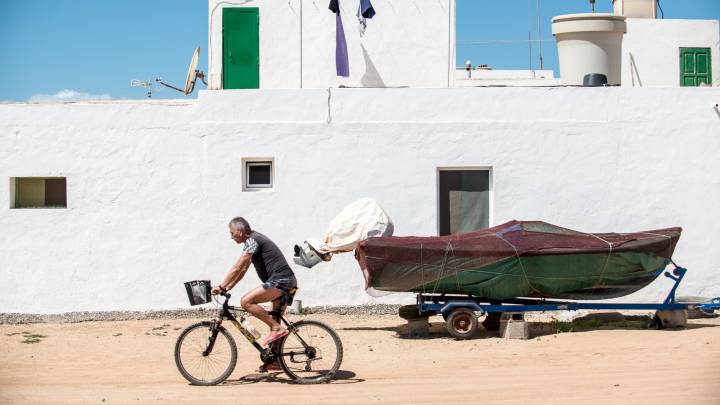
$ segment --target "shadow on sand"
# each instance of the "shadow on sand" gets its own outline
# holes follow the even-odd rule
[[[615,312],[606,312],[602,313],[592,313],[567,322],[554,320],[548,321],[528,321],[528,326],[531,338],[567,333],[588,332],[600,330],[654,330],[660,332],[677,332],[688,330],[717,327],[720,325],[697,323],[690,320],[685,327],[658,329],[651,325],[652,317],[645,315],[625,315]],[[438,318],[437,322],[433,317],[429,322],[429,335],[425,337],[409,336],[407,324],[402,323],[395,326],[374,327],[368,326],[351,327],[338,329],[344,331],[384,331],[395,332],[393,337],[402,339],[415,340],[443,338],[456,340],[447,330],[445,322]],[[479,325],[478,330],[474,337],[469,340],[501,337],[498,330],[487,330]],[[477,321],[482,324],[483,316]]]
[[[298,384],[288,377],[284,372],[280,371],[281,372],[257,373],[248,374],[237,379],[227,380],[223,385],[229,386],[255,384],[255,383],[264,382],[290,384]],[[360,378],[356,378],[356,374],[354,372],[346,370],[338,370],[332,380],[326,383],[333,384],[351,384],[364,382],[365,380]]]

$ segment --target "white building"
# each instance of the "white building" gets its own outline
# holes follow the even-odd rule
[[[707,85],[716,87],[720,82],[720,25],[718,20],[673,20],[657,19],[657,0],[614,0],[614,14],[572,14],[553,17],[553,33],[557,40],[562,84],[581,85],[586,74],[599,73],[606,75],[609,84],[640,87],[666,87]]]
[[[699,79],[715,87],[720,86],[720,20],[688,20],[629,18],[627,22],[627,32],[623,37],[622,72],[622,85],[640,87],[684,86],[683,80],[696,80],[686,85],[697,85]]]
[[[0,297],[0,312],[56,313],[65,311],[175,308],[188,306],[182,282],[197,279],[220,280],[240,251],[226,232],[228,220],[242,214],[257,229],[273,238],[290,259],[293,244],[322,235],[329,221],[346,204],[364,195],[377,199],[394,219],[397,235],[436,235],[456,228],[457,219],[444,201],[454,177],[468,180],[461,189],[476,193],[481,212],[469,226],[495,225],[511,219],[537,219],[584,231],[635,231],[672,226],[685,228],[673,258],[690,269],[678,293],[685,295],[720,295],[720,277],[712,253],[720,242],[720,216],[715,202],[720,199],[719,88],[577,88],[571,87],[447,88],[454,74],[451,28],[427,55],[427,73],[412,68],[402,75],[408,36],[391,40],[417,2],[409,1],[373,1],[378,13],[362,39],[353,39],[354,9],[343,14],[350,58],[350,79],[334,78],[334,18],[322,2],[302,1],[303,22],[315,17],[324,24],[294,24],[301,2],[243,2],[242,7],[260,6],[259,90],[203,90],[196,101],[106,101],[54,104],[2,104],[0,108],[0,177],[8,179],[0,194],[0,277],[9,288]],[[414,301],[405,293],[375,299],[364,292],[364,279],[351,253],[309,270],[293,265],[301,285],[297,296],[307,305]],[[422,7],[444,10],[452,28],[453,1],[424,2],[412,17],[428,20],[406,22],[441,32],[438,20]],[[338,85],[361,86],[366,75],[363,46],[384,86],[407,86],[411,88],[334,88]],[[670,288],[670,281],[662,277],[627,300],[661,300]],[[211,88],[224,83],[216,35],[211,35]],[[280,27],[294,27],[295,36],[267,29],[262,16],[277,13]],[[294,42],[304,56],[285,59],[271,45]],[[274,77],[265,65],[283,62],[290,73]],[[239,293],[259,283],[252,271],[237,288]],[[379,51],[385,38],[399,48]],[[322,26],[322,32],[306,32],[312,26]],[[317,36],[313,47],[304,41]]]
[[[232,88],[223,82],[223,69],[233,74],[237,70],[230,61],[232,48],[237,46],[258,57],[259,89],[329,88],[341,85],[355,87],[404,87],[445,88],[452,86],[452,71],[455,59],[455,0],[416,1],[412,0],[376,0],[372,2],[379,15],[367,21],[367,28],[363,37],[359,35],[356,13],[358,5],[356,0],[340,1],[349,58],[350,78],[339,78],[335,75],[336,19],[325,0],[241,0],[233,1],[209,0],[209,89]],[[243,22],[241,30],[223,29],[223,18],[231,26],[235,19]],[[246,40],[251,35],[257,35],[250,41]],[[223,64],[223,57],[227,58],[229,63]]]

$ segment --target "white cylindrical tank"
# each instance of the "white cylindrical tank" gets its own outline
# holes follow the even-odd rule
[[[609,85],[619,85],[621,80],[621,55],[622,39],[626,29],[625,17],[601,13],[591,13],[589,14],[573,14],[557,16],[552,19],[552,32],[557,40],[561,83],[568,85],[582,85],[584,75],[592,73],[606,74]]]

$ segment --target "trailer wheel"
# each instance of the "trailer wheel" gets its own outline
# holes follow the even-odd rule
[[[420,315],[418,305],[404,305],[399,308],[398,315],[402,318],[407,320],[411,320],[418,319],[424,317]]]
[[[426,311],[421,314],[420,309],[417,305],[403,305],[398,310],[398,314],[400,317],[409,321],[416,319],[420,319],[427,318],[436,314],[435,311]]]
[[[421,314],[419,313],[419,309],[418,305],[405,305],[400,307],[398,311],[398,315],[402,318],[407,320],[426,319],[430,316],[436,315],[434,311],[426,311]]]
[[[472,310],[468,308],[456,308],[449,315],[446,322],[446,327],[449,333],[454,337],[460,339],[468,339],[474,336],[478,328],[478,322],[477,318]]]

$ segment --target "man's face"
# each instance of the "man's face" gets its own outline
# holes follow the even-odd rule
[[[239,244],[243,243],[248,239],[248,235],[242,230],[237,229],[236,227],[231,225],[230,228],[230,235],[231,237],[235,242]]]

